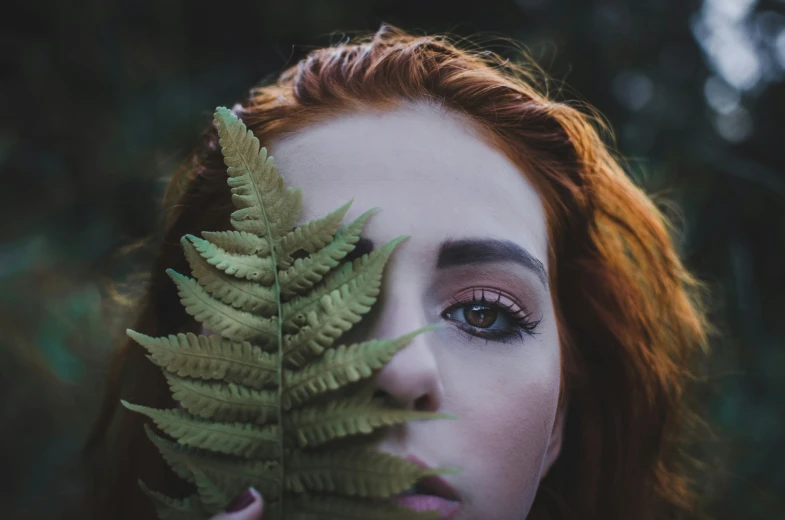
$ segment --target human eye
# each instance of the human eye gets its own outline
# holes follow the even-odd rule
[[[458,328],[471,336],[484,338],[488,340],[506,343],[522,339],[524,334],[533,336],[537,327],[541,320],[531,320],[529,315],[509,297],[499,290],[486,288],[473,288],[455,298],[452,305],[442,313],[442,317],[456,323]]]

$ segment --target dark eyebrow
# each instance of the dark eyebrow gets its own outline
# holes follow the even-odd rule
[[[464,239],[462,240],[447,240],[442,243],[438,254],[437,269],[480,264],[494,262],[512,262],[532,271],[536,274],[545,289],[549,290],[548,275],[542,263],[523,247],[509,240],[493,239]]]
[[[512,262],[520,265],[534,272],[546,290],[549,290],[548,276],[543,264],[526,249],[511,241],[498,239],[468,239],[458,240],[448,239],[441,243],[437,263],[437,269],[494,262]],[[370,239],[361,236],[354,250],[345,257],[344,261],[351,261],[373,251],[374,245]]]

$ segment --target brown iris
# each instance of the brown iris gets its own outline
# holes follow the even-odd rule
[[[492,325],[497,320],[498,311],[488,307],[480,305],[470,305],[464,309],[464,317],[469,325],[479,328],[486,328]]]

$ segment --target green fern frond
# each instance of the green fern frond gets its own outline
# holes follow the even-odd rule
[[[215,485],[229,486],[230,491],[245,480],[247,483],[245,487],[252,485],[271,500],[282,492],[282,483],[278,477],[279,466],[278,462],[267,460],[241,459],[222,456],[218,457],[207,451],[188,447],[164,439],[157,435],[148,427],[146,431],[148,436],[158,449],[167,463],[180,477],[189,482],[195,483],[197,478],[193,471],[193,467],[201,468],[205,475],[210,476]],[[235,496],[245,488],[238,491],[230,495]]]
[[[266,318],[235,309],[214,299],[194,280],[169,269],[167,273],[175,282],[179,290],[179,295],[186,311],[207,328],[235,341],[241,341],[253,339],[262,346],[275,346],[277,339],[277,317]]]
[[[404,236],[394,239],[381,248],[373,251],[333,271],[326,276],[323,283],[315,288],[309,295],[297,297],[283,304],[283,311],[284,319],[282,325],[283,332],[289,334],[296,333],[305,324],[307,315],[312,311],[318,311],[321,307],[321,299],[335,290],[362,291],[366,293],[366,297],[375,297],[380,289],[384,266],[398,244],[408,237]]]
[[[323,453],[294,452],[289,463],[290,467],[285,482],[286,489],[297,493],[324,491],[337,493],[347,496],[356,496],[372,498],[383,498],[404,491],[415,481],[421,478],[451,471],[451,468],[424,468],[404,459],[385,453],[363,448],[352,447]]]
[[[218,513],[222,510],[222,506],[228,503],[231,499],[233,490],[215,483],[208,475],[208,471],[204,470],[190,460],[186,458],[185,463],[194,476],[194,481],[203,507],[212,514]]]
[[[186,462],[189,459],[199,458],[199,454],[196,449],[167,440],[155,434],[149,425],[145,423],[144,427],[146,435],[156,447],[170,468],[181,478],[191,483],[195,482],[195,477]]]
[[[289,366],[299,367],[313,357],[321,354],[333,344],[336,339],[349,330],[362,319],[362,315],[368,312],[375,301],[375,297],[370,296],[374,289],[366,285],[361,287],[351,287],[354,281],[322,297],[320,301],[322,312],[312,311],[307,315],[305,325],[298,334],[284,337],[283,352]]]
[[[204,379],[223,380],[227,383],[233,383],[257,389],[275,384],[278,372],[278,353],[269,353],[248,342],[235,342],[216,335],[208,336],[185,333],[158,338],[153,338],[129,329],[126,334],[150,352],[148,358],[161,367],[180,376]]]
[[[334,236],[339,229],[342,221],[352,202],[352,200],[324,217],[312,220],[295,229],[282,237],[276,246],[276,259],[279,269],[287,269],[292,263],[292,256],[295,252],[303,250],[307,253],[314,253],[332,241]]]
[[[272,241],[277,240],[292,229],[302,208],[302,194],[300,189],[284,188],[284,181],[273,162],[272,157],[268,158],[266,148],[260,148],[259,142],[255,135],[233,116],[229,110],[221,107],[216,112],[215,122],[219,133],[219,140],[227,167],[228,181],[232,194],[232,200],[237,210],[232,213],[231,221],[236,230],[249,232]]]
[[[233,307],[247,312],[259,314],[271,314],[278,308],[273,288],[256,282],[238,278],[216,270],[211,269],[211,265],[205,257],[200,255],[188,237],[195,238],[187,235],[181,242],[193,275],[210,295],[224,303]]]
[[[155,505],[158,515],[161,520],[192,520],[195,518],[204,517],[209,514],[201,500],[199,493],[182,499],[172,499],[158,492],[152,491],[145,485],[143,481],[139,480],[138,483],[143,492],[152,500]]]
[[[251,255],[230,253],[206,240],[190,235],[186,235],[180,240],[183,245],[189,241],[193,247],[206,262],[228,275],[257,282],[264,285],[269,285],[273,283],[274,277],[273,263],[271,258],[262,258],[257,254]]]
[[[178,401],[188,411],[203,418],[231,422],[249,422],[257,424],[264,424],[270,422],[277,414],[277,392],[269,390],[257,390],[238,385],[234,383],[207,382],[165,374],[174,399]]]
[[[314,397],[331,390],[335,390],[369,376],[375,371],[379,369],[404,347],[417,335],[436,328],[432,325],[394,339],[378,339],[350,345],[343,345],[327,351],[321,359],[300,370],[285,370],[286,388],[282,396],[282,405],[285,410],[306,404]]]
[[[278,425],[272,425],[262,428],[252,424],[238,423],[226,423],[204,420],[180,410],[159,410],[143,406],[135,405],[121,401],[126,408],[147,415],[166,433],[176,438],[179,443],[197,448],[208,449],[221,453],[249,458],[258,458],[262,457],[273,458],[278,455]]]
[[[286,431],[296,432],[300,447],[315,447],[349,435],[368,434],[381,427],[394,425],[413,420],[442,419],[454,418],[454,416],[442,413],[410,411],[392,408],[383,408],[383,403],[369,395],[364,395],[343,400],[330,401],[325,405],[321,404],[291,411],[285,416],[284,427]]]
[[[200,461],[197,465],[197,459],[186,459],[193,461],[191,469],[198,467],[216,489],[220,490],[222,494],[228,498],[219,505],[223,508],[232,497],[238,496],[251,485],[261,492],[266,502],[273,502],[281,496],[282,491],[280,476],[280,464],[272,461],[252,461],[240,462],[218,461]],[[198,486],[199,476],[195,474],[195,478]]]
[[[404,235],[351,262],[346,262],[375,207],[341,228],[351,201],[324,217],[293,227],[303,206],[301,190],[286,187],[273,161],[250,130],[227,109],[220,106],[214,113],[235,210],[230,217],[234,231],[201,231],[201,238],[187,234],[181,241],[192,278],[168,269],[186,312],[214,334],[179,333],[155,338],[128,329],[128,335],[148,351],[148,358],[161,368],[180,409],[162,410],[120,401],[128,410],[148,416],[168,439],[160,436],[145,424],[146,434],[176,475],[192,485],[195,493],[183,499],[169,498],[140,484],[162,519],[206,518],[222,510],[228,501],[252,485],[265,497],[265,520],[415,520],[438,517],[438,513],[414,512],[386,500],[426,476],[454,472],[449,468],[426,469],[401,458],[374,450],[370,441],[378,429],[414,420],[456,418],[448,414],[419,412],[390,407],[368,387],[351,385],[369,378],[418,335],[434,329],[434,324],[393,339],[375,339],[353,344],[339,344],[339,339],[369,312],[380,294],[385,265]],[[338,441],[353,435],[351,448]]]
[[[294,296],[305,293],[317,283],[321,281],[324,275],[331,269],[339,265],[339,261],[354,249],[354,245],[359,241],[362,230],[368,219],[377,209],[375,208],[366,212],[336,234],[333,241],[307,257],[296,260],[293,266],[281,272],[279,278],[282,298],[289,299]]]
[[[265,239],[251,233],[230,230],[218,232],[204,231],[201,232],[202,238],[219,248],[231,254],[248,255],[255,255],[265,259],[269,255],[270,249],[269,242]]]

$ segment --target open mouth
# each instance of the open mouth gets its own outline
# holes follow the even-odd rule
[[[437,475],[432,475],[421,479],[412,487],[396,495],[395,497],[417,495],[424,495],[433,496],[456,502],[460,500],[453,488]]]

